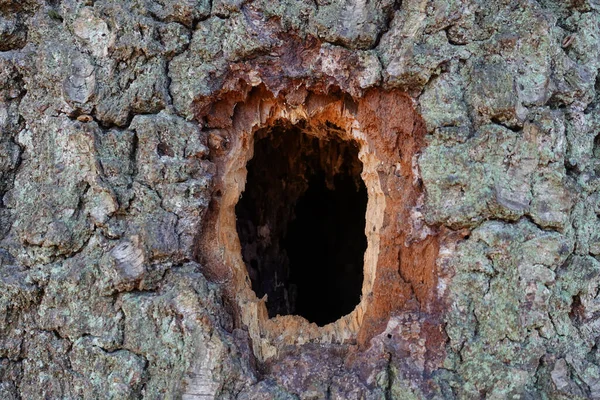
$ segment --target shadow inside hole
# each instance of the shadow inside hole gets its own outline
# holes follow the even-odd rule
[[[359,302],[362,287],[364,254],[367,246],[365,231],[365,218],[367,202],[367,190],[360,176],[362,165],[358,158],[358,147],[354,142],[344,141],[334,136],[326,140],[306,135],[296,126],[277,126],[256,133],[254,156],[247,165],[248,173],[245,190],[236,207],[237,228],[242,248],[242,255],[255,292],[259,298],[266,295],[269,316],[297,314],[321,326],[334,321],[351,312]]]

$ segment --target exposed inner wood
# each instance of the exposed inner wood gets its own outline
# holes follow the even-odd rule
[[[310,342],[325,343],[355,343],[364,348],[373,336],[383,331],[392,313],[417,312],[431,314],[431,341],[440,341],[439,327],[442,305],[437,293],[437,267],[435,262],[439,249],[440,233],[416,218],[422,191],[413,159],[423,144],[424,127],[409,97],[400,92],[369,91],[362,98],[354,99],[347,95],[331,95],[311,92],[303,88],[276,96],[261,86],[243,91],[236,91],[202,110],[198,117],[205,122],[205,129],[210,129],[211,156],[218,169],[214,195],[200,243],[207,275],[215,281],[222,283],[234,307],[238,325],[248,330],[256,357],[261,360],[272,358],[287,345],[297,345]],[[235,208],[246,185],[248,163],[253,157],[257,134],[263,135],[277,125],[302,130],[305,134],[326,142],[335,137],[358,146],[358,158],[362,166],[361,176],[368,194],[365,229],[367,248],[365,252],[361,301],[349,314],[321,327],[298,315],[270,316],[264,300],[257,297],[244,261],[236,224]],[[285,97],[295,99],[292,106]]]

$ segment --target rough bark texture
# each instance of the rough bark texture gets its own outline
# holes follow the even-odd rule
[[[45,0],[0,0],[0,399],[209,399],[600,399],[600,3],[596,0]],[[365,272],[362,304],[347,318],[320,329],[295,316],[268,318],[263,300],[254,298],[246,274],[216,255],[240,250],[237,238],[220,239],[215,236],[219,210],[227,204],[228,184],[242,185],[246,175],[228,175],[240,148],[251,151],[254,132],[280,122],[309,124],[317,130],[360,139],[370,204],[366,221],[379,220],[370,249],[373,268]]]

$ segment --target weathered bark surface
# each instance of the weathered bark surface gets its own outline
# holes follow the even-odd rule
[[[0,399],[209,399],[409,399],[600,398],[600,51],[600,3],[596,0],[46,0],[0,0]],[[254,133],[280,122],[311,127],[316,136],[334,134],[359,142],[369,200],[367,215],[368,247],[361,304],[350,315],[322,328],[293,316],[268,318],[264,302],[253,294],[246,271],[233,258],[239,252],[234,215],[221,212],[234,207],[245,180],[245,158],[251,156]]]

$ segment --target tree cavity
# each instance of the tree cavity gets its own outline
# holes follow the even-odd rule
[[[254,291],[259,298],[267,296],[266,306],[270,317],[281,315],[299,315],[320,326],[330,323],[351,312],[359,304],[363,280],[363,264],[367,241],[365,233],[365,218],[367,203],[367,191],[361,176],[362,164],[358,158],[358,145],[353,141],[342,140],[335,132],[335,126],[325,127],[325,131],[317,135],[307,132],[302,125],[275,125],[255,133],[254,155],[247,165],[248,174],[244,191],[235,209],[237,219],[236,226],[242,248],[242,255]]]

